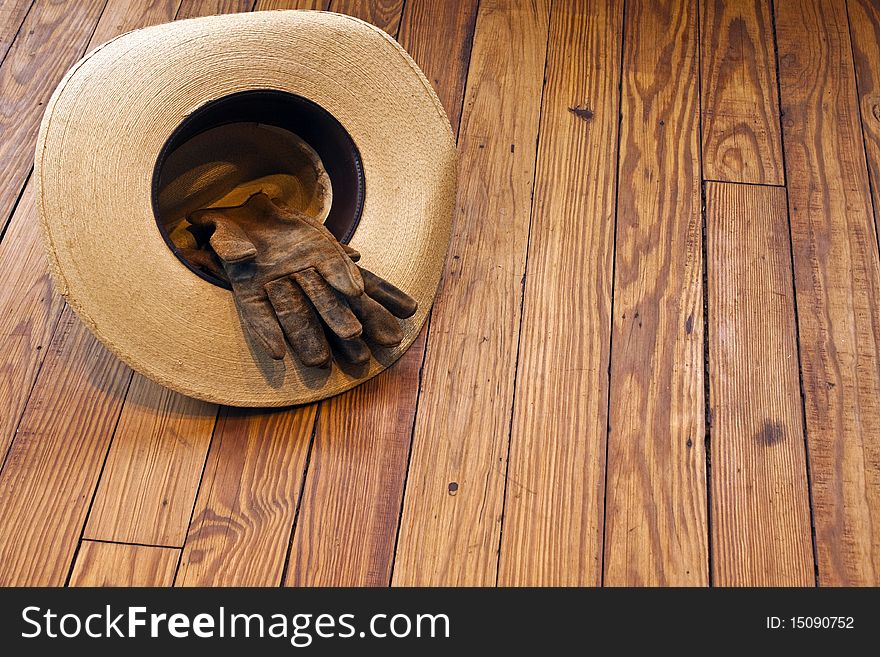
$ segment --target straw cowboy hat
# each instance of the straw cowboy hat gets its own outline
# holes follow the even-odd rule
[[[449,240],[455,185],[455,143],[447,118],[428,81],[407,53],[385,32],[354,18],[326,12],[273,11],[186,20],[130,32],[95,49],[68,72],[50,100],[40,130],[35,159],[39,214],[54,283],[82,320],[106,346],[133,369],[178,392],[208,401],[241,406],[279,406],[308,402],[338,394],[378,374],[403,354],[419,333],[435,296]]]

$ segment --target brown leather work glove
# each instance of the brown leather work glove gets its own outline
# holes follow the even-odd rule
[[[410,317],[418,309],[415,300],[385,280],[356,265],[357,252],[340,244],[320,222],[288,207],[277,205],[264,193],[256,193],[240,206],[199,210],[189,215],[195,233],[203,239],[209,233],[208,241],[232,286],[236,303],[250,333],[277,361],[285,355],[284,335],[303,364],[313,366],[326,364],[332,356],[327,337],[346,360],[359,364],[369,359],[369,350],[362,336],[381,346],[397,346],[404,335],[396,318]],[[328,330],[326,337],[319,316]]]

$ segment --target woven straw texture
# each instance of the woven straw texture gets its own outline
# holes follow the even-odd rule
[[[401,356],[418,334],[433,301],[448,247],[455,192],[455,144],[446,115],[424,75],[398,44],[385,33],[357,19],[327,12],[277,11],[193,19],[130,32],[99,47],[70,70],[50,100],[40,131],[35,158],[38,209],[54,282],[74,310],[102,342],[129,366],[163,385],[198,399],[239,406],[278,406],[310,402],[343,392],[379,373]],[[166,245],[156,225],[151,202],[152,175],[162,147],[177,126],[198,107],[231,93],[263,89],[281,90],[309,98],[333,114],[351,135],[362,157],[367,182],[362,219],[350,244],[364,255],[360,264],[395,284],[419,301],[419,312],[404,323],[404,341],[394,349],[374,349],[370,364],[356,369],[335,364],[327,369],[302,367],[290,353],[282,362],[273,361],[248,341],[230,293],[203,280],[181,263]]]

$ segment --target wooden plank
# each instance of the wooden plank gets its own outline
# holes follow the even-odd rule
[[[168,22],[174,19],[180,4],[180,0],[151,0],[147,2],[132,2],[124,0],[109,0],[98,24],[89,42],[87,50],[91,50],[98,46],[115,37],[135,29]]]
[[[477,19],[460,138],[460,181],[455,224],[444,277],[433,311],[393,579],[395,585],[495,584],[518,332],[535,163],[535,152],[549,20],[549,2],[524,3],[496,0],[482,0]]]
[[[160,547],[98,542],[84,540],[82,544],[73,569],[70,585],[81,587],[168,587],[172,584],[179,554],[178,549]]]
[[[785,182],[782,152],[773,29],[770,3],[757,0],[701,0],[702,153],[704,179],[781,185]]]
[[[837,586],[880,585],[880,335],[880,266],[868,182],[846,9],[840,0],[804,0],[775,4],[785,147],[806,418],[820,584]]]
[[[217,414],[217,407],[172,392],[136,374],[119,421],[85,532],[85,537],[101,540],[171,546],[183,546]]]
[[[397,36],[404,4],[404,0],[334,0],[330,4],[330,10],[339,13],[355,16],[378,27],[393,36]]]
[[[412,427],[412,414],[418,390],[418,367],[404,367],[372,380],[322,406],[302,501],[290,554],[290,563],[284,582],[286,586],[385,586],[389,584]],[[397,409],[390,400],[395,392]]]
[[[499,570],[499,585],[598,585],[601,580],[602,530],[612,274],[623,3],[583,3],[578,0],[555,2],[552,12],[525,294]]]
[[[19,32],[19,29],[32,5],[34,0],[0,0],[0,63],[4,59],[13,41]]]
[[[627,3],[625,21],[622,112],[612,344],[604,560],[605,582],[611,585],[700,585],[708,582],[704,433],[702,257],[698,115],[697,1],[658,3],[638,0]]]
[[[305,468],[311,429],[314,425],[317,405],[313,404],[283,411],[223,409],[217,426],[176,581],[177,586],[276,586],[280,584]]]
[[[36,215],[33,185],[29,183],[26,187],[3,240],[0,244],[0,295],[0,351],[3,355],[3,364],[0,368],[0,460],[7,452],[47,351],[46,349],[64,305],[60,297],[52,290]]]
[[[313,10],[326,10],[330,4],[330,0],[258,0],[255,6],[254,10],[271,10],[290,9]]]
[[[419,65],[433,85],[446,111],[451,124],[457,130],[460,123],[462,102],[471,54],[474,30],[479,0],[457,0],[453,2],[445,2],[440,6],[432,0],[407,0],[399,32],[399,41]],[[435,23],[435,29],[424,28],[439,16],[443,22]],[[439,24],[444,29],[436,29]]]
[[[91,499],[131,375],[130,371],[106,351],[67,307],[63,313],[41,373],[0,476],[0,585],[57,586],[64,584],[78,543]]]
[[[177,16],[178,19],[183,19],[204,16],[233,13],[248,12],[253,8],[255,0],[182,0]]]
[[[873,196],[873,206],[876,225],[880,224],[880,3],[875,0],[849,0],[848,5],[854,62],[857,76],[857,88],[861,111],[861,121]]]
[[[37,131],[48,98],[67,69],[84,53],[86,45],[97,23],[106,0],[85,0],[74,2],[50,2],[46,0],[37,0],[21,26],[18,37],[12,44],[0,69],[0,134],[4,135],[0,143],[0,209],[0,228],[5,225],[23,188],[32,165]]]
[[[787,210],[784,188],[711,183],[706,185],[706,209],[712,476],[711,484],[713,583],[720,586],[811,586],[814,582],[810,511],[799,375]]]

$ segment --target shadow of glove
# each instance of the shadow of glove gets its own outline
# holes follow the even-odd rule
[[[283,359],[285,352],[284,335],[303,364],[310,366],[324,365],[332,354],[322,326],[322,319],[336,348],[347,361],[360,364],[369,358],[369,350],[362,336],[382,346],[397,346],[404,336],[396,318],[410,317],[418,306],[413,299],[383,279],[357,266],[352,259],[353,250],[341,245],[321,223],[297,211],[276,204],[264,193],[256,193],[240,206],[200,210],[190,214],[188,219],[196,228],[210,232],[209,244],[219,258],[248,331],[274,359]]]

